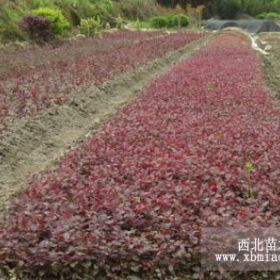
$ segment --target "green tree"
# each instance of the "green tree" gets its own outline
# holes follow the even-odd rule
[[[236,14],[240,11],[241,11],[241,0],[214,0],[211,6],[212,15],[217,15],[221,17],[223,19],[231,19],[235,18]]]

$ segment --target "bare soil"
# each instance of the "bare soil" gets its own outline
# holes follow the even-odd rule
[[[280,32],[268,32],[266,33],[261,33],[259,36],[259,43],[261,47],[265,48],[265,46],[270,46],[271,48],[272,49],[268,50],[268,55],[264,55],[263,57],[265,74],[268,82],[269,87],[276,92],[279,98],[280,98]]]
[[[85,92],[81,92],[71,96],[68,102],[64,105],[51,108],[31,118],[17,120],[10,124],[1,136],[0,141],[0,213],[9,209],[10,201],[26,188],[35,178],[39,178],[42,171],[46,169],[52,169],[56,167],[59,159],[68,151],[72,149],[91,135],[110,117],[117,113],[119,109],[131,100],[153,80],[160,75],[168,71],[172,65],[188,58],[199,49],[207,43],[208,37],[192,43],[183,48],[168,54],[164,57],[153,61],[134,71],[120,75],[98,87],[93,86]],[[38,174],[34,177],[31,175]]]

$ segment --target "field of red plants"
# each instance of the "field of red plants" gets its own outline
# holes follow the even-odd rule
[[[100,84],[113,75],[122,73],[128,70],[136,68],[154,59],[161,57],[167,53],[178,49],[195,40],[199,39],[203,35],[199,33],[182,32],[168,35],[162,32],[148,32],[144,33],[136,32],[126,32],[114,34],[106,35],[102,38],[91,39],[87,39],[80,42],[65,44],[61,47],[57,48],[32,49],[28,52],[24,51],[20,52],[14,51],[0,53],[0,106],[1,111],[0,116],[0,125],[11,119],[20,118],[36,114],[36,113],[49,107],[53,104],[62,104],[66,101],[69,94],[75,92],[83,90],[93,84]]]
[[[280,198],[279,193],[280,172],[279,168],[280,156],[280,117],[279,102],[266,87],[261,68],[261,59],[238,37],[229,35],[217,37],[190,59],[176,66],[163,76],[154,81],[136,100],[123,108],[119,114],[103,126],[91,139],[65,156],[56,172],[47,172],[42,180],[35,183],[14,203],[13,213],[2,219],[0,229],[0,262],[34,278],[41,274],[47,279],[57,279],[58,275],[64,275],[65,279],[79,279],[78,275],[102,275],[109,279],[121,274],[127,275],[136,274],[141,276],[150,275],[164,279],[171,275],[189,273],[191,266],[196,264],[199,247],[200,227],[208,226],[243,224],[262,225],[279,225]],[[174,37],[170,43],[162,43],[163,52],[186,42],[186,38],[181,34]],[[141,55],[142,44],[126,51],[139,53],[139,62],[155,56],[155,50]],[[155,43],[152,39],[146,46],[153,50]]]
[[[1,63],[0,70],[1,75],[9,76],[9,72],[16,71],[20,74],[26,70],[30,70],[37,66],[47,63],[74,59],[79,55],[84,55],[86,50],[91,55],[98,51],[118,47],[140,41],[141,40],[146,40],[167,35],[166,33],[158,31],[153,32],[120,32],[105,34],[99,37],[72,40],[56,46],[51,45],[39,46],[34,46],[22,49],[6,49],[0,50]]]

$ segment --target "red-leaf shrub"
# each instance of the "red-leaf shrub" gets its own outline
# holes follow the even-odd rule
[[[48,41],[53,38],[51,22],[47,19],[43,17],[31,15],[30,15],[23,17],[21,25],[24,30],[30,35],[31,39],[38,41],[44,42]]]
[[[0,259],[2,264],[6,264],[20,271],[32,271],[34,279],[41,273],[45,273],[45,279],[57,279],[55,275],[64,275],[66,279],[74,279],[75,275],[100,274],[107,278],[122,274],[136,273],[146,279],[148,274],[161,273],[163,280],[170,274],[183,273],[195,262],[199,241],[200,226],[229,226],[237,224],[278,225],[280,206],[279,186],[280,178],[279,164],[280,160],[280,114],[279,105],[272,93],[267,90],[261,70],[261,61],[249,47],[241,45],[240,38],[228,36],[216,39],[191,59],[175,67],[167,74],[154,81],[137,100],[127,106],[95,135],[82,146],[74,150],[63,158],[56,173],[46,174],[45,178],[32,185],[15,203],[13,213],[2,221],[0,229]],[[246,168],[249,164],[253,167],[249,174]]]
[[[24,58],[23,68],[21,63],[11,66],[12,70],[2,71],[0,65],[0,103],[6,106],[5,114],[0,116],[0,124],[3,123],[6,119],[19,118],[35,114],[39,111],[43,110],[58,102],[55,100],[66,100],[69,93],[84,90],[93,84],[100,84],[112,76],[138,67],[146,63],[151,60],[161,57],[170,51],[173,51],[186,45],[194,40],[201,38],[204,34],[182,32],[170,35],[161,35],[157,32],[152,34],[142,35],[138,38],[128,32],[128,37],[126,40],[126,35],[114,35],[107,37],[96,45],[94,40],[88,40],[83,44],[69,48],[64,46],[61,50],[53,49],[44,53],[39,52],[40,56],[30,54],[32,63],[28,63]],[[4,62],[8,60],[1,56],[0,58]],[[40,62],[42,56],[45,57],[41,60],[45,63]]]

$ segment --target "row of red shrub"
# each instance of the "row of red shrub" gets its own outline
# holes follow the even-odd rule
[[[56,46],[57,45],[42,45],[44,46],[29,45],[22,49],[14,48],[0,50],[0,73],[1,79],[12,78],[16,75],[21,75],[29,70],[31,70],[40,65],[52,62],[56,62],[67,60],[74,60],[78,57],[90,54],[92,55],[99,51],[116,48],[141,40],[146,40],[162,36],[167,36],[166,32],[161,31],[145,32],[140,32],[122,31],[124,32],[105,33],[95,37],[80,39],[82,38],[74,38]]]
[[[228,36],[216,39],[192,58],[176,66],[167,74],[154,81],[134,102],[128,105],[114,118],[102,127],[99,132],[82,146],[74,150],[63,158],[56,173],[46,174],[45,179],[33,184],[14,205],[14,212],[2,221],[0,229],[0,259],[2,264],[6,264],[20,271],[30,271],[32,280],[41,275],[45,279],[57,279],[58,275],[64,275],[65,279],[75,279],[79,276],[99,274],[108,279],[121,274],[136,274],[146,280],[150,274],[165,280],[168,275],[190,273],[190,267],[196,263],[195,259],[199,243],[200,226],[228,226],[240,224],[278,225],[279,220],[276,214],[280,211],[279,181],[280,143],[280,112],[278,104],[272,93],[266,89],[259,59],[251,49],[241,45],[240,38]]]
[[[156,58],[161,57],[169,51],[173,51],[184,46],[188,43],[201,37],[202,35],[198,33],[193,33],[181,32],[170,35],[150,37],[138,40],[134,43],[126,40],[120,44],[113,36],[112,43],[107,39],[97,47],[87,44],[87,49],[83,46],[76,48],[71,48],[70,53],[64,48],[65,53],[62,59],[57,58],[56,51],[50,51],[44,54],[48,59],[44,59],[44,64],[39,63],[39,66],[33,65],[24,71],[15,69],[8,72],[8,77],[3,74],[0,80],[0,100],[1,108],[0,123],[2,123],[8,118],[19,118],[34,114],[54,104],[61,104],[65,102],[69,93],[84,89],[93,84],[100,84],[113,75],[138,67]]]

